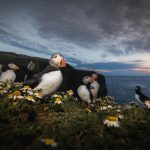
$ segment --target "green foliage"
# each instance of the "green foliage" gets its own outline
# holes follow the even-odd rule
[[[106,97],[103,99],[98,101],[94,104],[88,108],[85,108],[85,105],[80,102],[76,101],[72,96],[68,96],[60,93],[54,96],[50,97],[46,100],[41,99],[35,99],[35,102],[17,99],[15,100],[8,97],[9,93],[5,93],[0,96],[0,145],[1,149],[37,149],[62,149],[83,149],[87,150],[96,149],[144,149],[144,150],[148,149],[150,137],[150,125],[150,115],[149,110],[145,108],[141,108],[135,105],[129,105],[121,106],[115,103],[111,97]],[[108,127],[104,124],[104,120],[108,118],[108,117],[113,119],[115,117],[119,120],[119,127]],[[118,115],[123,115],[123,118],[116,117]],[[20,86],[18,89],[14,86],[15,90],[19,90]],[[12,87],[10,91],[14,91]],[[61,101],[63,103],[57,103]],[[42,139],[46,138],[46,140]],[[56,145],[55,140],[57,143]]]

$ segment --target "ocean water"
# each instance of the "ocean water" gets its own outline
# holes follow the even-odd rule
[[[114,96],[116,101],[119,103],[128,103],[132,101],[133,101],[137,102],[136,101],[134,97],[134,93],[135,94],[134,90],[137,85],[142,87],[142,92],[146,95],[150,97],[150,77],[141,76],[139,77],[136,76],[126,77],[108,76],[110,77],[106,77],[106,82],[108,90],[108,95],[113,96]]]

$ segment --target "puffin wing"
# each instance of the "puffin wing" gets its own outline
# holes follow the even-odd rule
[[[59,69],[53,66],[49,65],[48,65],[44,70],[32,76],[32,78],[38,78],[38,79],[42,77],[42,75],[53,71],[57,71]]]
[[[145,100],[150,100],[150,98],[142,93],[141,92],[140,98],[142,102],[147,101]]]
[[[59,69],[55,67],[54,67],[50,65],[48,66],[42,71],[32,76],[33,77],[29,80],[25,81],[24,85],[28,85],[32,87],[36,87],[41,81],[42,76],[47,73],[57,70]]]

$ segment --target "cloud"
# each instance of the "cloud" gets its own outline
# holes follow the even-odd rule
[[[7,44],[10,49],[10,46],[15,47],[23,52],[27,51],[41,57],[49,57],[50,54],[57,52],[62,53],[68,61],[76,66],[94,68],[92,69],[111,70],[116,70],[121,68],[126,69],[139,67],[139,65],[149,61],[150,53],[150,33],[149,28],[150,24],[150,20],[149,16],[150,12],[150,1],[146,0],[73,0],[29,0],[31,1],[24,0],[20,1],[16,0],[11,1],[7,0],[0,0],[0,43]]]

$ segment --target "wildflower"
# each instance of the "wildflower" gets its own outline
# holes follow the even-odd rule
[[[16,84],[15,82],[15,87],[22,87],[23,85],[23,83],[21,83],[17,82]]]
[[[15,96],[16,95],[17,96],[21,96],[21,92],[17,90],[13,92],[12,95]]]
[[[112,109],[114,108],[110,105],[107,105],[107,108]]]
[[[34,101],[33,96],[25,96],[25,99],[29,101],[35,102],[35,99]]]
[[[101,108],[100,106],[100,110],[107,110],[107,107],[106,106],[102,106]]]
[[[117,109],[116,112],[121,112],[121,110],[119,109]]]
[[[150,101],[145,101],[144,104],[149,110],[150,108]]]
[[[8,89],[10,89],[12,85],[8,83],[5,85],[6,89],[10,90]]]
[[[120,114],[116,114],[115,117],[117,117],[119,119],[123,119],[124,117],[124,115]]]
[[[62,104],[63,102],[62,103],[61,98],[56,98],[55,100],[55,104]]]
[[[38,92],[34,93],[34,94],[36,97],[37,98],[42,99],[43,96],[42,93],[36,93]]]
[[[21,89],[19,90],[22,90],[24,92],[28,92],[26,91],[31,90],[30,86],[25,86]]]
[[[29,95],[33,95],[34,94],[32,90],[28,90],[27,92]]]
[[[113,116],[110,116],[106,118],[103,123],[105,123],[103,124],[108,126],[106,127],[120,127],[119,123],[118,118]]]
[[[85,107],[84,112],[88,113],[92,111],[88,108],[86,108]]]
[[[68,92],[67,90],[67,94],[70,96],[73,96],[74,92],[73,94],[73,90],[69,90]]]
[[[0,90],[0,94],[2,95],[8,92],[7,90],[3,89],[4,90]]]
[[[41,139],[41,142],[48,146],[56,147],[57,145],[57,143],[54,139],[50,138],[43,138],[45,139]]]
[[[62,96],[57,94],[55,94],[50,98],[62,98]]]
[[[101,105],[104,106],[107,104],[105,102],[101,102]]]
[[[19,99],[24,99],[24,96],[18,96],[14,95],[13,98],[14,100]]]

